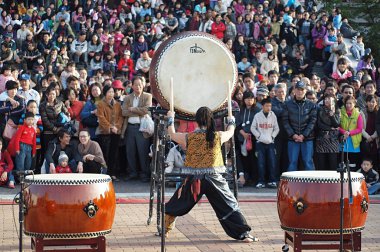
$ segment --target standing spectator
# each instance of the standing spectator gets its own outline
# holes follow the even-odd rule
[[[283,123],[282,116],[283,110],[284,110],[287,88],[285,83],[280,83],[274,86],[275,96],[272,100],[272,110],[275,114],[279,125],[279,133],[275,138],[276,162],[276,174],[278,175],[283,173],[287,171],[289,162],[287,149],[288,143],[288,137]]]
[[[126,154],[128,163],[129,173],[127,180],[136,179],[138,176],[138,172],[137,168],[139,164],[141,170],[140,177],[141,181],[147,182],[150,180],[149,167],[149,156],[148,158],[150,140],[144,137],[143,133],[139,131],[141,118],[148,115],[148,107],[152,106],[152,95],[148,93],[143,92],[143,79],[137,75],[132,81],[132,87],[133,93],[125,96],[122,111],[125,118],[126,131],[125,133],[127,154]],[[138,156],[138,159],[135,157]]]
[[[340,122],[340,110],[335,106],[336,102],[335,97],[328,94],[323,97],[323,105],[319,108],[317,118],[317,123],[316,127],[317,131],[316,144],[316,157],[317,163],[316,165],[318,170],[336,170],[338,165],[339,141],[339,133],[338,129]]]
[[[298,162],[300,152],[305,170],[314,170],[313,155],[313,149],[314,129],[317,119],[317,109],[315,104],[306,99],[306,86],[304,82],[298,81],[295,86],[295,96],[285,103],[284,111],[282,116],[284,127],[289,137],[288,146],[289,164],[288,171],[296,171]]]
[[[255,188],[261,188],[265,187],[265,177],[268,176],[269,178],[268,187],[273,188],[277,188],[277,176],[275,168],[275,161],[276,163],[274,141],[276,137],[279,132],[279,128],[276,115],[272,110],[271,112],[272,105],[270,99],[266,98],[261,103],[263,108],[260,112],[256,114],[253,120],[251,127],[251,131],[257,140],[256,145],[256,153],[258,160],[258,182]]]
[[[340,32],[337,36],[337,42],[332,45],[331,46],[330,51],[331,49],[331,54],[326,65],[325,66],[324,70],[326,75],[328,75],[332,73],[333,71],[333,67],[334,63],[336,63],[339,57],[339,56],[343,56],[347,54],[347,47],[344,41],[343,40],[343,36]]]
[[[34,122],[34,117],[35,115],[31,112],[27,112],[25,115],[24,124],[19,127],[14,137],[15,139],[15,146],[16,156],[15,160],[16,164],[16,169],[20,171],[30,170],[32,166],[32,158],[34,158],[36,154],[36,131],[33,126]]]
[[[224,33],[226,29],[226,28],[225,24],[221,21],[222,19],[221,15],[217,14],[215,18],[215,22],[211,24],[211,34],[222,40],[224,37]]]
[[[377,152],[378,148],[378,136],[376,130],[376,119],[378,108],[378,98],[373,95],[368,95],[366,98],[366,108],[363,112],[364,114],[365,121],[362,133],[363,138],[361,144],[362,156],[370,158],[375,166],[378,164]]]
[[[240,170],[244,172],[245,181],[256,182],[253,180],[257,180],[257,176],[258,172],[257,167],[257,161],[255,155],[255,148],[254,144],[255,142],[251,133],[251,127],[254,117],[260,110],[256,105],[254,95],[251,91],[248,90],[243,93],[243,105],[239,113],[236,117],[236,129],[235,134],[237,134],[238,141],[237,144],[237,158],[239,158],[243,167]],[[244,144],[244,140],[249,141],[250,138],[252,145],[252,150],[246,150]]]
[[[56,135],[63,125],[62,124],[63,117],[69,116],[68,111],[63,102],[57,99],[57,92],[56,92],[54,83],[52,83],[47,89],[45,93],[46,99],[40,104],[39,109],[44,129],[42,136],[42,148],[45,152],[50,141],[54,139]]]
[[[309,18],[310,16],[311,15],[307,12],[303,13],[303,18],[298,21],[297,25],[299,30],[298,29],[299,34],[298,38],[298,42],[304,45],[306,49],[306,57],[309,58],[310,58],[311,46],[311,33],[314,25]]]
[[[344,99],[344,105],[341,109],[341,117],[339,130],[343,137],[343,143],[342,149],[346,158],[347,154],[350,161],[350,169],[354,171],[360,166],[360,146],[362,139],[362,133],[364,121],[362,116],[358,109],[355,107],[356,103],[356,99],[350,95]]]
[[[311,35],[312,33],[313,45],[314,45],[312,51],[312,59],[315,60],[317,65],[322,65],[323,59],[323,50],[325,46],[324,44],[324,40],[326,33],[326,28],[322,25],[320,20],[318,20],[312,30]]]
[[[115,149],[119,144],[120,139],[120,135],[122,131],[123,119],[121,107],[120,103],[114,99],[114,89],[106,84],[103,88],[103,94],[104,98],[98,103],[97,108],[97,113],[99,125],[97,129],[98,140],[99,144],[102,149],[105,160],[107,164],[108,169],[108,173],[114,181],[120,180],[116,177],[119,175],[117,169],[118,154]]]

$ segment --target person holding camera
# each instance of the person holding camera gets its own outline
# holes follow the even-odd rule
[[[336,98],[332,95],[328,94],[323,97],[323,105],[319,108],[317,116],[317,122],[316,129],[317,127],[316,144],[316,150],[317,170],[336,170],[338,164],[339,142],[339,132],[338,128],[340,124],[340,112],[336,105]]]

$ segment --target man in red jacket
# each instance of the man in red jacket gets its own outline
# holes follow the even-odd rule
[[[19,127],[15,135],[15,143],[16,155],[15,162],[17,170],[30,170],[32,163],[32,156],[34,157],[36,153],[36,131],[33,126],[34,120],[34,114],[30,112],[26,112],[25,117],[24,124]]]

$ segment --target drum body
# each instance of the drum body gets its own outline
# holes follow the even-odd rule
[[[238,73],[236,63],[234,57],[222,41],[209,34],[201,32],[183,32],[173,36],[162,43],[155,53],[150,68],[150,82],[153,94],[163,108],[169,109],[170,95],[170,86],[171,78],[173,78],[174,107],[177,113],[184,116],[194,116],[198,108],[203,106],[207,106],[214,112],[221,110],[225,107],[228,95],[228,86],[229,80],[233,86],[237,81]]]
[[[340,226],[340,174],[335,171],[298,171],[294,172],[286,172],[282,174],[278,190],[278,198],[277,207],[282,229],[287,231],[298,232],[313,234],[339,234]],[[351,172],[351,179],[353,194],[353,202],[349,205],[348,192],[348,184],[347,173],[344,182],[344,223],[343,227],[344,233],[350,233],[364,229],[368,207],[368,193],[365,181],[363,175],[359,173]]]
[[[92,174],[43,174],[43,175],[26,176],[26,183],[30,184],[24,192],[26,208],[24,226],[25,234],[30,236],[52,238],[87,238],[100,236],[110,233],[114,219],[116,207],[116,201],[115,194],[111,179],[108,175]]]

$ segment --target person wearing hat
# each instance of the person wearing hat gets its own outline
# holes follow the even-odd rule
[[[298,170],[298,163],[299,155],[301,154],[302,159],[305,170],[314,170],[313,155],[313,148],[314,130],[317,119],[317,105],[306,99],[306,85],[303,81],[298,81],[295,86],[295,95],[289,100],[285,102],[284,110],[282,116],[283,124],[288,136],[288,150],[289,164],[288,171],[294,171]]]
[[[127,180],[136,179],[138,178],[138,172],[137,168],[139,165],[141,170],[140,175],[140,179],[145,182],[150,181],[149,164],[149,155],[148,157],[150,142],[149,138],[145,138],[142,132],[139,131],[141,118],[149,113],[148,109],[152,104],[152,95],[143,91],[144,86],[142,77],[137,76],[132,79],[132,85],[133,93],[125,96],[122,108],[122,113],[124,117],[124,125],[122,134],[125,135],[127,150],[126,154],[128,163],[129,173]],[[137,155],[139,159],[135,159]]]
[[[72,172],[68,162],[69,161],[68,157],[64,151],[61,151],[59,156],[58,159],[58,164],[55,169],[56,169],[56,173],[70,173]]]
[[[117,64],[117,74],[126,78],[129,79],[131,78],[134,71],[134,63],[130,56],[130,52],[129,50],[125,50],[123,54],[123,58],[122,56]]]
[[[17,90],[17,95],[23,97],[26,104],[31,100],[37,101],[36,102],[38,107],[40,103],[40,94],[35,90],[31,88],[30,78],[30,74],[26,73],[21,73],[18,78],[20,85],[21,88]],[[17,101],[9,97],[7,92],[4,92],[0,94],[0,101],[9,101],[13,104]]]
[[[242,107],[239,112],[236,116],[236,128],[238,143],[236,144],[237,150],[238,166],[239,176],[244,178],[245,180],[252,181],[257,178],[257,160],[254,153],[255,153],[254,148],[245,152],[242,145],[250,138],[253,145],[254,141],[252,138],[252,134],[250,130],[252,122],[254,117],[260,110],[257,106],[253,92],[248,90],[243,93],[243,102]],[[244,180],[239,178],[240,186],[244,186]]]
[[[103,88],[103,94],[104,98],[98,103],[97,108],[97,114],[99,125],[96,131],[98,137],[98,141],[103,153],[108,169],[108,173],[114,181],[118,181],[117,177],[119,174],[117,162],[118,160],[118,153],[115,149],[115,146],[118,146],[120,141],[120,134],[122,133],[123,117],[121,108],[121,104],[115,100],[114,96],[115,92],[113,88],[106,84]]]
[[[269,94],[269,91],[267,86],[265,85],[260,85],[257,87],[256,96],[256,105],[259,109],[263,108],[261,106],[261,101],[267,98]]]
[[[124,97],[124,93],[123,95],[125,89],[121,80],[117,79],[115,79],[112,83],[112,88],[114,89],[115,93],[114,97],[116,101],[120,102],[122,105],[125,95]]]

